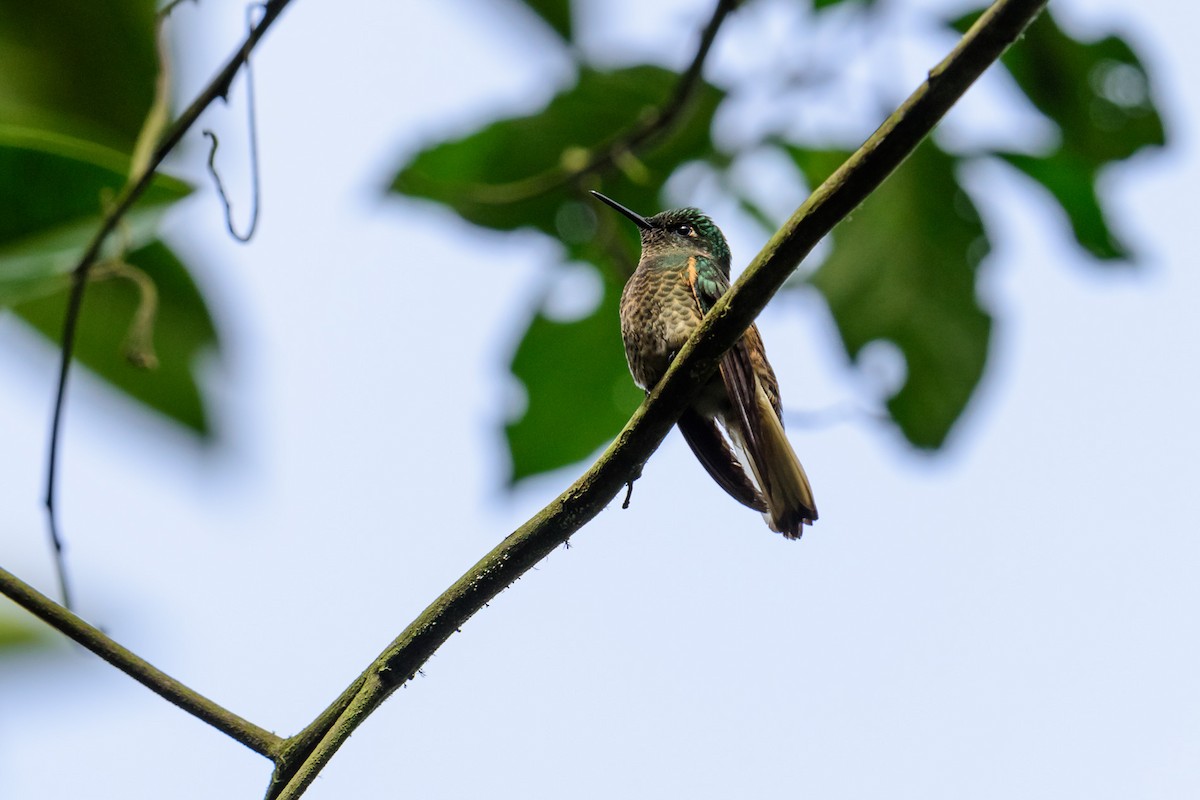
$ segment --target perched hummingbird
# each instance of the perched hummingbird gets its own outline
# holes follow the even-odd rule
[[[811,525],[818,517],[808,479],[784,433],[777,379],[767,359],[759,331],[753,324],[722,358],[718,371],[677,424],[695,455],[715,481],[739,502],[763,513],[769,527],[790,539],[799,539],[804,525]],[[620,306],[621,330],[629,366],[636,383],[647,391],[654,387],[705,314],[729,288],[731,254],[724,235],[708,216],[694,208],[672,209],[646,218],[593,190],[594,195],[632,221],[640,229],[641,257],[636,270],[623,289]],[[748,461],[750,475],[742,466],[721,427]]]

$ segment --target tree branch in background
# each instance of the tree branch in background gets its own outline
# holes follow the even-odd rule
[[[292,0],[270,0],[264,4],[262,18],[250,31],[241,45],[207,86],[166,131],[148,158],[136,157],[134,163],[146,160],[139,171],[132,175],[105,215],[100,227],[93,236],[79,262],[72,272],[72,283],[63,325],[61,359],[52,418],[44,505],[47,512],[50,537],[54,550],[63,604],[69,608],[71,601],[63,558],[63,546],[56,506],[56,495],[60,439],[67,381],[73,356],[77,325],[90,271],[97,260],[105,243],[121,221],[149,186],[158,167],[212,102],[227,95],[232,82],[261,38]]]
[[[252,750],[273,759],[284,743],[284,739],[238,716],[181,683],[114,641],[101,631],[0,567],[0,592],[46,623],[173,704],[245,745]]]
[[[810,250],[895,170],[982,72],[996,60],[1043,8],[1047,0],[997,0],[923,83],[846,162],[809,197],[773,237],[690,338],[665,375],[604,454],[579,480],[503,541],[430,605],[315,721],[285,744],[266,796],[270,800],[296,800],[348,737],[391,693],[411,679],[432,654],[476,612],[604,509],[652,454],[727,350],[741,335]]]
[[[1047,0],[998,0],[918,89],[835,174],[823,183],[788,220],[701,324],[663,378],[601,458],[579,480],[495,548],[422,613],[312,724],[295,736],[285,740],[237,716],[188,689],[8,573],[0,569],[0,592],[165,698],[274,761],[277,766],[267,798],[298,798],[346,739],[394,691],[411,679],[437,648],[472,615],[599,513],[639,470],[716,367],[719,357],[742,333],[805,256],[844,217],[887,178],[970,85],[1036,16]],[[206,106],[223,94],[250,50],[289,0],[268,3],[264,17],[226,67],[167,133],[142,174],[119,195],[76,270],[64,335],[64,352],[52,442],[57,440],[71,341],[87,275],[108,236],[145,188],[153,172]],[[47,504],[53,520],[53,458]]]

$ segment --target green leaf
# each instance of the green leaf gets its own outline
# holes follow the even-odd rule
[[[513,467],[509,483],[580,460],[610,439],[627,419],[640,396],[629,375],[620,338],[617,310],[621,280],[636,261],[636,230],[597,206],[566,173],[588,159],[590,154],[638,126],[647,114],[655,113],[676,88],[679,74],[649,65],[606,72],[582,68],[576,85],[560,93],[540,113],[498,121],[460,139],[439,143],[415,155],[399,172],[389,190],[442,203],[470,222],[501,231],[533,227],[565,244],[568,259],[596,264],[605,279],[604,299],[588,317],[570,322],[556,321],[537,308],[512,361],[512,372],[525,387],[529,401],[525,414],[505,426]],[[646,151],[624,157],[604,172],[603,191],[633,208],[653,214],[659,203],[659,189],[683,162],[718,159],[710,134],[713,115],[724,93],[702,82],[676,124]]]
[[[1131,254],[1111,231],[1095,189],[1096,175],[1093,167],[1068,153],[1059,152],[1045,158],[1015,153],[997,153],[998,156],[1039,183],[1049,191],[1065,211],[1077,241],[1094,257],[1108,261],[1131,258]]]
[[[154,37],[155,0],[113,0],[97,3],[68,0],[15,1],[0,3],[0,118],[9,124],[51,130],[130,151],[153,98],[158,62]]]
[[[584,318],[568,322],[555,321],[538,308],[511,362],[511,372],[525,387],[528,403],[523,415],[505,425],[512,463],[510,485],[526,477],[580,461],[613,437],[630,416],[644,394],[633,382],[627,367],[619,327],[618,307],[621,288],[619,281],[611,279],[604,282],[604,295],[598,307]]]
[[[152,242],[128,254],[124,260],[152,279],[157,291],[157,312],[153,332],[159,367],[148,370],[135,367],[124,357],[126,337],[142,299],[134,283],[118,278],[93,282],[87,289],[77,331],[76,358],[89,369],[134,398],[207,437],[211,432],[195,374],[198,356],[217,347],[216,332],[204,300],[181,261],[161,242]],[[22,304],[15,309],[18,315],[52,340],[60,342],[67,297],[66,291]]]
[[[52,133],[0,126],[0,174],[6,177],[0,185],[0,308],[61,290],[102,220],[105,197],[114,197],[126,181],[128,157],[91,143]],[[136,248],[154,238],[161,213],[192,190],[186,183],[159,174],[129,214],[116,236],[110,237],[109,254],[119,239]]]
[[[1087,44],[1066,35],[1049,12],[1044,12],[1029,28],[1023,38],[1003,55],[1002,62],[1031,102],[1060,128],[1061,141],[1052,152],[1038,156],[1009,153],[995,154],[1043,185],[1063,208],[1079,245],[1094,257],[1107,261],[1131,259],[1131,252],[1112,234],[1096,189],[1096,179],[1105,164],[1130,157],[1141,149],[1165,144],[1164,126],[1154,103],[1149,75],[1130,45],[1115,35]],[[959,31],[965,31],[980,14],[976,12],[950,23]]]
[[[582,69],[577,84],[556,96],[546,108],[534,115],[497,121],[461,139],[439,143],[415,155],[397,174],[390,188],[392,192],[439,201],[477,225],[502,230],[531,227],[556,237],[563,207],[578,202],[582,194],[563,172],[586,161],[591,152],[633,128],[648,113],[652,113],[674,91],[679,75],[659,67],[637,66],[610,72]],[[723,92],[703,82],[680,120],[649,152],[627,159],[626,168],[606,176],[605,189],[629,204],[654,205],[659,189],[673,170],[684,161],[706,158],[714,152],[710,132],[712,118]]]
[[[572,37],[571,4],[569,0],[523,0],[525,4],[566,41],[571,41]]]
[[[892,342],[902,351],[907,363],[907,381],[887,403],[890,414],[910,442],[921,448],[939,448],[965,407],[982,373],[987,355],[991,319],[978,304],[976,294],[976,265],[990,249],[976,209],[955,179],[956,160],[927,140],[853,215],[834,228],[832,253],[810,280],[825,295],[849,356],[856,359],[866,344],[880,339]],[[844,160],[847,154],[790,150],[812,186],[818,184]]]
[[[100,4],[81,4],[64,0],[41,0],[35,3],[5,3],[0,9],[0,136],[0,306],[14,306],[17,314],[56,342],[60,337],[70,272],[99,226],[108,205],[125,184],[131,151],[153,100],[158,69],[154,0],[121,0]],[[195,353],[216,341],[206,307],[180,262],[155,239],[160,215],[191,190],[185,183],[159,175],[108,241],[93,275],[101,275],[121,258],[141,271],[142,280],[158,293],[157,323],[152,328],[161,366],[152,372],[135,369],[122,358],[122,343],[144,296],[132,281],[112,279],[88,286],[76,349],[78,359],[122,390],[201,433],[208,433],[208,424],[192,372]]]
[[[1061,149],[1094,166],[1127,158],[1143,148],[1165,144],[1163,122],[1153,101],[1150,78],[1139,58],[1122,38],[1111,35],[1092,43],[1081,42],[1064,33],[1048,10],[1029,27],[1021,40],[1004,54],[1001,61],[1033,104],[1060,127],[1062,136]],[[964,32],[982,12],[976,12],[950,23],[957,30]]]
[[[876,0],[813,0],[813,9],[816,11],[821,11],[828,8],[840,5],[851,5],[856,3],[869,8],[875,4]]]

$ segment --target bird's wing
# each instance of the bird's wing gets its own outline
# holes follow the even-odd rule
[[[729,494],[744,505],[762,512],[767,510],[766,501],[737,457],[733,447],[716,421],[689,409],[681,416],[678,425],[693,452],[714,480]],[[707,313],[715,302],[728,288],[728,280],[714,262],[696,256],[689,258],[686,270],[688,284],[702,315]],[[722,361],[721,374],[729,394],[725,363],[729,358],[728,353]],[[745,346],[740,341],[736,348]]]
[[[766,502],[735,455],[732,448],[715,420],[706,418],[692,409],[688,409],[679,418],[677,425],[694,454],[715,482],[740,503],[760,512],[767,512]]]
[[[747,332],[723,356],[720,363],[720,374],[736,416],[740,417],[746,446],[752,446],[754,432],[760,429],[753,417],[757,406],[756,399],[755,363],[749,346],[756,342],[761,354],[761,339],[755,326],[751,325]],[[695,257],[689,262],[688,277],[693,295],[703,314],[707,314],[720,297],[729,289],[729,278],[712,262],[701,257]],[[770,382],[775,395],[778,395],[777,384],[772,373]]]
[[[756,483],[769,508],[767,514],[772,527],[790,538],[799,538],[802,526],[816,520],[817,515],[807,478],[783,432],[781,408],[777,381],[769,364],[756,326],[751,325],[743,336],[722,357],[719,369],[732,409],[733,434],[744,451]],[[697,257],[689,266],[688,275],[693,294],[705,315],[729,286],[728,279],[713,263]]]

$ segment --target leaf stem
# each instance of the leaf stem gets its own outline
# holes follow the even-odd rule
[[[542,195],[578,179],[621,162],[671,129],[693,95],[701,77],[702,70],[717,33],[728,15],[738,4],[739,0],[719,0],[712,15],[700,35],[700,41],[693,59],[676,84],[671,94],[660,107],[647,114],[643,121],[631,130],[592,150],[579,165],[569,168],[559,166],[541,173],[504,184],[477,184],[468,190],[472,199],[478,202],[498,205],[518,202]]]

